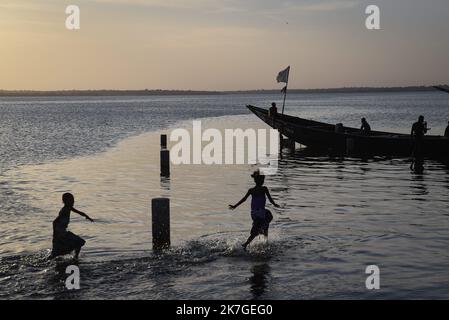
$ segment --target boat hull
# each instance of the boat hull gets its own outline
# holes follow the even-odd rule
[[[336,131],[336,126],[334,125],[313,121],[287,115],[277,114],[274,118],[269,116],[268,111],[264,109],[248,105],[248,109],[252,112],[268,125],[277,130],[285,136],[309,148],[347,154],[411,156],[413,149],[413,140],[410,135],[377,131],[373,131],[368,135],[363,135],[358,128],[343,127]],[[423,141],[423,156],[432,157],[445,158],[449,158],[449,138],[438,136],[426,136]]]

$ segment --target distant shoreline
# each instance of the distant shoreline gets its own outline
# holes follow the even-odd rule
[[[0,97],[21,97],[44,96],[133,96],[188,95],[214,95],[237,94],[271,94],[280,93],[280,89],[262,89],[258,90],[224,91],[205,91],[183,90],[71,90],[49,91],[21,90],[0,90]],[[405,92],[428,91],[435,91],[435,88],[431,86],[409,86],[407,87],[359,87],[337,88],[315,89],[289,89],[288,93],[359,93],[382,92]]]

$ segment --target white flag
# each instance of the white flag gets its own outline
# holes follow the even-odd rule
[[[290,66],[289,65],[286,69],[280,72],[279,73],[276,79],[278,83],[284,82],[282,83],[288,83],[290,68]]]

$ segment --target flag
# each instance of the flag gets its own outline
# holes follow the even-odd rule
[[[289,74],[290,70],[290,66],[289,65],[286,69],[280,72],[279,73],[276,79],[278,83],[284,82],[282,83],[288,83]]]
[[[285,94],[287,91],[287,86],[283,87],[283,89],[281,90],[282,91],[280,92]]]

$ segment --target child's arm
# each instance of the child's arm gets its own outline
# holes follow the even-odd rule
[[[229,208],[232,210],[236,209],[239,206],[246,201],[248,197],[249,197],[251,193],[251,188],[246,194],[237,204],[233,205],[229,205]]]
[[[275,203],[275,202],[271,196],[271,195],[268,188],[266,187],[265,186],[265,191],[266,195],[269,200],[275,207],[279,207],[279,205]]]
[[[94,222],[94,220],[92,219],[86,214],[72,207],[72,209],[71,210],[76,213],[77,213],[82,216],[86,218],[88,220],[92,222]]]

